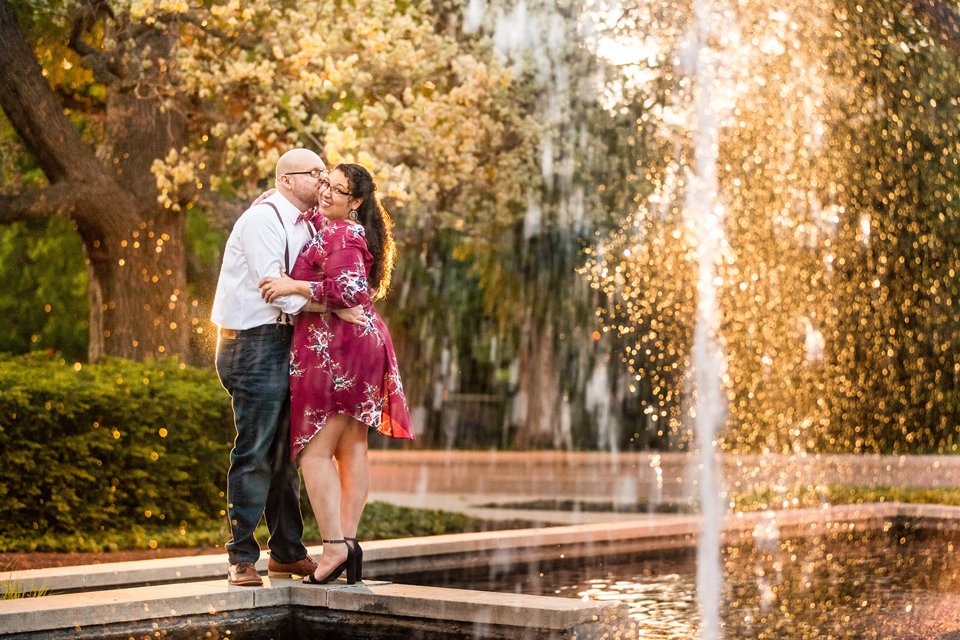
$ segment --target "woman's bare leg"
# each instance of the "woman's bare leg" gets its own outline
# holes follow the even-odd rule
[[[334,452],[339,467],[341,495],[340,510],[340,519],[343,535],[349,537],[356,537],[357,529],[368,495],[370,480],[369,462],[367,452],[367,439],[369,428],[358,421],[348,417],[348,424],[344,427]]]
[[[301,453],[299,458],[309,499],[323,539],[332,540],[342,539],[344,535],[341,525],[341,491],[337,468],[333,460],[333,455],[348,424],[348,417],[341,415],[328,417],[325,425],[310,441]],[[325,544],[314,575],[319,579],[325,577],[347,558],[347,546],[343,544]]]

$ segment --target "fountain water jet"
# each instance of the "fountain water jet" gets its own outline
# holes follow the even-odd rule
[[[723,208],[717,200],[718,184],[716,162],[719,132],[719,120],[715,104],[716,63],[709,44],[716,31],[716,23],[720,14],[709,0],[698,0],[694,5],[694,32],[689,50],[692,74],[695,81],[694,161],[695,171],[685,205],[689,226],[696,230],[696,249],[698,265],[697,291],[698,295],[693,348],[694,383],[694,420],[698,458],[697,468],[702,528],[698,541],[697,562],[697,594],[701,617],[701,637],[710,640],[720,637],[720,600],[722,587],[721,532],[724,514],[715,446],[716,432],[725,419],[726,407],[721,381],[724,368],[722,351],[718,342],[720,312],[717,297],[717,262],[723,243]]]

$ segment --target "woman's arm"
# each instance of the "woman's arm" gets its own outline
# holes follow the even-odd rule
[[[283,273],[280,278],[266,277],[259,284],[262,297],[268,302],[273,298],[279,295],[289,295],[289,292],[306,290],[304,296],[309,298],[310,282],[295,280]],[[303,312],[322,313],[331,311],[343,320],[353,324],[363,325],[368,321],[361,305],[355,305],[347,308],[337,309],[330,309],[323,303],[309,299],[302,310]]]
[[[354,237],[348,236],[342,246],[330,252],[324,264],[323,276],[319,281],[309,283],[309,294],[304,294],[311,300],[325,304],[329,309],[340,309],[361,305],[365,305],[371,301],[364,261],[366,247],[362,237]]]
[[[276,278],[270,277],[263,278],[259,284],[261,295],[266,302],[270,303],[278,296],[294,294],[300,295],[307,298],[311,298],[311,282],[291,279],[287,274],[281,272],[281,276]]]
[[[371,301],[364,258],[367,252],[361,229],[337,229],[323,240],[327,253],[323,263],[321,272],[309,274],[317,279],[312,281],[294,280],[281,271],[280,278],[263,278],[259,284],[261,294],[265,301],[270,302],[277,297],[295,294],[324,305],[330,310],[343,309],[366,304]]]

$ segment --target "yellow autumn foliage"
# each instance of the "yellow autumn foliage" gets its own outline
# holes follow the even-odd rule
[[[411,232],[453,228],[465,233],[486,233],[522,214],[531,191],[539,188],[539,173],[534,162],[539,127],[516,98],[514,74],[484,42],[460,42],[435,27],[428,2],[414,2],[402,8],[388,0],[360,0],[344,5],[310,0],[291,5],[250,7],[235,1],[191,5],[187,16],[176,22],[182,34],[172,60],[178,84],[171,102],[199,102],[204,117],[194,119],[189,143],[153,164],[160,202],[177,209],[198,198],[203,188],[217,188],[247,198],[263,189],[280,154],[291,146],[315,148],[330,163],[355,161],[370,167],[401,231]],[[170,22],[172,13],[185,13],[183,1],[129,0],[130,15]]]

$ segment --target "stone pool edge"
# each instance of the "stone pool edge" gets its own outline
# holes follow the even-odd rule
[[[700,528],[700,519],[695,516],[658,515],[642,517],[632,521],[469,533],[364,542],[364,573],[372,578],[474,566],[477,562],[510,564],[563,554],[567,557],[605,554],[609,555],[693,546]],[[220,579],[226,576],[226,557],[222,553],[136,561],[0,572],[0,579],[24,591],[47,589],[65,592]],[[881,527],[886,522],[909,520],[920,524],[955,523],[960,527],[960,506],[894,503],[872,503],[732,514],[727,516],[724,528],[725,539],[731,541],[773,525],[784,535],[814,535],[838,526],[866,529]],[[258,571],[265,574],[268,556],[265,551],[257,564]],[[310,554],[320,554],[322,546],[309,547]]]
[[[58,595],[0,602],[0,628],[3,636],[28,637],[33,634],[81,631],[86,628],[143,621],[193,618],[198,624],[219,614],[261,608],[298,606],[326,608],[338,612],[353,612],[400,618],[416,618],[450,622],[473,626],[495,624],[499,627],[562,633],[573,628],[609,627],[626,618],[626,606],[553,597],[498,593],[396,584],[377,580],[351,586],[342,581],[320,586],[309,586],[293,580],[267,579],[263,588],[233,587],[221,580]]]
[[[626,605],[581,602],[573,599],[414,586],[373,580],[351,587],[342,582],[323,588],[309,587],[290,580],[272,580],[266,588],[232,587],[225,582],[225,556],[219,554],[0,573],[0,577],[22,591],[42,588],[78,591],[36,598],[0,601],[0,635],[18,635],[173,617],[198,616],[263,607],[325,607],[332,611],[370,613],[395,617],[446,620],[468,625],[503,624],[514,628],[561,633],[573,628],[597,628],[583,636],[607,637],[601,628],[626,624]],[[507,565],[545,558],[609,555],[689,547],[695,544],[701,521],[695,516],[649,516],[635,521],[449,535],[365,543],[365,573],[371,577],[476,566],[482,563]],[[909,523],[914,528],[960,528],[960,507],[886,503],[733,514],[726,518],[723,534],[728,541],[765,535],[810,536],[840,530],[869,530]],[[257,567],[265,572],[265,553]]]

